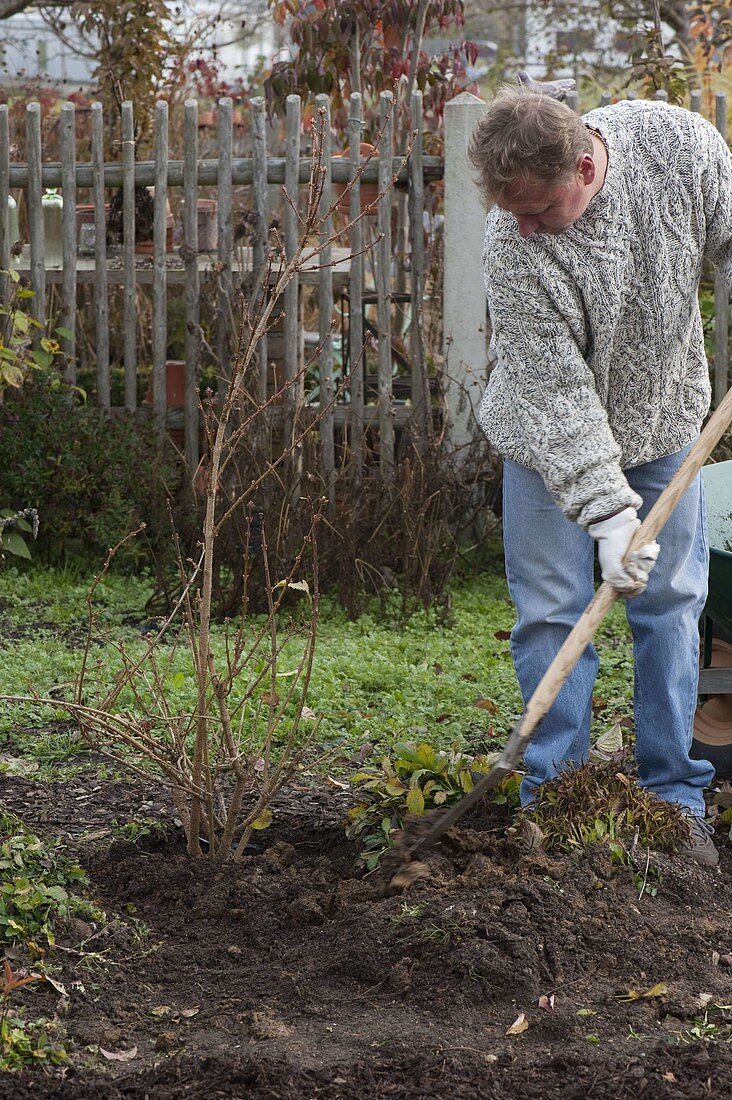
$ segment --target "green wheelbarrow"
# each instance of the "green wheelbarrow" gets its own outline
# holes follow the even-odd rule
[[[709,544],[710,550],[708,599],[704,609],[704,637],[705,641],[703,665],[705,672],[710,663],[713,637],[720,631],[732,640],[732,460],[703,467],[702,472],[706,503]],[[732,669],[725,687],[721,682],[714,684],[708,677],[702,692],[732,691]]]
[[[717,779],[732,776],[732,460],[703,467],[702,472],[706,503],[710,558],[708,596],[703,615],[703,648],[702,665],[699,676],[699,694],[708,698],[697,709],[694,721],[694,737],[691,750],[691,757],[709,760],[715,767]]]

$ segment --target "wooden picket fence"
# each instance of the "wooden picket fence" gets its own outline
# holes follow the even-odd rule
[[[68,381],[76,381],[77,290],[81,283],[93,284],[97,399],[102,408],[111,409],[109,291],[121,283],[123,298],[122,332],[113,334],[124,346],[124,409],[138,410],[138,285],[152,284],[152,415],[161,434],[177,419],[166,407],[168,286],[183,283],[185,298],[185,399],[182,417],[187,461],[194,470],[199,458],[199,380],[202,334],[200,309],[202,282],[214,283],[216,302],[213,346],[219,378],[229,378],[239,306],[238,281],[247,275],[255,285],[271,264],[269,185],[283,185],[287,193],[281,230],[286,259],[294,255],[300,235],[299,193],[311,177],[311,158],[304,155],[300,97],[288,96],[284,157],[268,155],[264,99],[251,100],[252,157],[233,156],[233,104],[228,97],[218,101],[217,159],[199,158],[198,102],[189,100],[184,107],[183,160],[169,160],[168,103],[155,105],[153,161],[136,161],[134,108],[130,102],[122,105],[122,162],[105,162],[103,108],[98,102],[91,106],[91,163],[77,163],[75,105],[63,103],[60,118],[60,164],[43,160],[40,104],[31,101],[26,108],[26,164],[11,163],[8,108],[0,105],[0,211],[7,211],[8,193],[17,188],[26,192],[29,243],[13,266],[29,274],[33,315],[41,322],[46,318],[47,284],[60,283],[61,323],[71,334],[63,350],[69,355]],[[331,483],[335,462],[335,427],[348,425],[349,447],[358,470],[364,463],[364,433],[371,424],[377,428],[380,469],[387,473],[394,463],[394,426],[430,403],[421,336],[424,287],[424,185],[443,176],[441,158],[423,156],[422,93],[414,92],[411,105],[413,133],[410,156],[395,155],[392,93],[381,94],[379,152],[363,167],[358,160],[363,129],[361,96],[351,96],[348,130],[349,158],[331,155],[330,106],[327,95],[316,97],[322,123],[324,186],[319,212],[322,217],[318,249],[283,291],[278,384],[285,386],[285,403],[297,392],[291,381],[303,375],[303,334],[298,322],[301,286],[318,287],[318,411],[325,483]],[[407,271],[402,273],[402,300],[407,299],[411,398],[395,402],[393,391],[392,303],[394,282],[391,178],[409,188]],[[95,232],[93,260],[78,255],[76,197],[81,188],[91,189],[95,226],[104,226],[108,189],[122,188],[122,239],[120,257],[110,255],[105,232]],[[345,353],[351,368],[346,400],[334,403],[333,327],[334,285],[351,304]],[[58,270],[48,271],[44,245],[43,188],[60,188],[63,199],[63,259]],[[362,364],[364,341],[362,300],[369,290],[377,306],[378,398],[366,401]],[[135,187],[154,187],[154,223],[151,259],[139,259],[135,242]],[[216,187],[216,253],[199,249],[198,199],[201,187]],[[233,187],[251,186],[251,243],[245,246],[233,239]],[[332,187],[350,181],[350,228],[344,240],[333,241]],[[168,196],[173,188],[182,191],[182,243],[173,254],[166,243]],[[363,187],[374,181],[385,197],[377,203],[375,232],[368,241],[364,218],[359,218]],[[265,401],[272,382],[266,335],[258,347],[259,397]],[[10,242],[5,215],[0,220],[0,268],[8,269]],[[375,278],[366,286],[365,254],[372,257]]]

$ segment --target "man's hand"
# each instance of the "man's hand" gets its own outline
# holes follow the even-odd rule
[[[656,541],[634,550],[625,564],[624,560],[633,536],[641,523],[634,508],[627,507],[614,516],[589,525],[588,532],[598,542],[598,554],[603,580],[608,582],[624,596],[629,597],[642,593],[646,588],[649,574],[657,560],[660,549]]]

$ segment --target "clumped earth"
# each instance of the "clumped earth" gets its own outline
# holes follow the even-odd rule
[[[642,874],[611,865],[608,849],[598,844],[573,857],[524,851],[495,818],[474,815],[451,833],[430,858],[431,875],[403,894],[389,895],[377,875],[363,876],[354,846],[344,840],[345,792],[292,788],[281,798],[273,824],[240,867],[189,861],[179,831],[149,832],[134,843],[117,839],[112,821],[166,819],[168,811],[162,792],[137,781],[106,781],[78,776],[48,785],[6,776],[0,782],[2,803],[43,836],[60,836],[89,873],[93,897],[111,920],[101,934],[75,921],[60,931],[55,958],[70,994],[63,999],[46,984],[22,992],[29,1015],[59,1016],[72,1062],[63,1077],[0,1075],[0,1097],[102,1098],[345,1098],[551,1098],[595,1100],[728,1096],[732,1071],[732,1010],[717,1007],[732,1003],[732,849],[725,839],[718,873],[687,866],[673,856],[653,855]]]

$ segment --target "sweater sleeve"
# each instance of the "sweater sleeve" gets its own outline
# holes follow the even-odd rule
[[[566,516],[583,527],[626,506],[638,507],[642,500],[630,487],[619,465],[621,449],[613,436],[586,357],[589,341],[582,304],[575,282],[553,264],[550,271],[544,270],[540,246],[494,238],[485,253],[486,287],[498,366],[515,399],[516,418],[525,442],[525,448],[551,495]]]
[[[699,139],[699,162],[701,166],[701,184],[706,226],[705,256],[717,267],[728,286],[732,285],[732,155],[726,141],[715,127],[699,116],[693,116]]]

